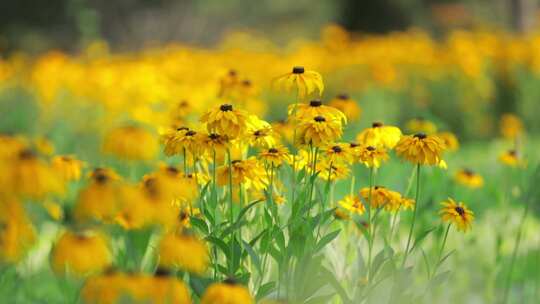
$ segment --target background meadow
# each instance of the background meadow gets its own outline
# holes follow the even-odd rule
[[[4,19],[0,26],[0,245],[0,297],[11,303],[348,303],[537,303],[540,285],[539,169],[540,34],[536,31],[534,9],[522,11],[511,5],[533,8],[536,1],[498,1],[494,4],[465,1],[382,1],[381,7],[356,7],[353,1],[321,1],[316,8],[307,1],[262,1],[258,9],[246,0],[217,5],[211,1],[102,2],[54,1],[46,9],[63,8],[43,29],[44,17],[26,5],[2,4],[17,16],[34,16],[32,24],[24,18]],[[314,100],[339,108],[347,117],[342,136],[320,146],[321,155],[332,144],[357,142],[357,135],[377,121],[400,128],[404,136],[421,132],[436,136],[450,131],[460,142],[442,155],[447,167],[421,166],[421,188],[413,237],[414,246],[402,266],[413,211],[369,207],[373,198],[359,198],[360,189],[380,184],[412,199],[417,188],[416,167],[388,148],[389,160],[374,171],[356,159],[343,165],[349,173],[329,182],[307,165],[295,171],[290,160],[276,169],[275,184],[269,182],[269,168],[260,153],[278,142],[293,155],[304,149],[313,161],[314,145],[300,145],[292,138],[297,126],[288,106]],[[214,132],[200,116],[227,103],[269,123],[259,123],[276,134],[275,142],[261,146],[248,140],[231,139],[213,160],[211,151],[167,153],[167,137],[185,126],[200,133]],[[325,90],[313,89],[304,98],[295,87],[288,91],[275,87],[276,80],[298,66],[320,73]],[[475,212],[471,230],[464,233],[453,227],[445,238],[446,225],[439,215],[440,203],[451,197]],[[159,180],[173,168],[180,178],[171,184],[163,182],[164,203],[146,209],[146,195],[152,200],[150,180]],[[253,161],[258,169],[233,186],[217,180],[226,179],[234,160]],[[369,212],[353,213],[341,204],[347,195],[355,195]],[[111,196],[98,191],[81,199],[101,178],[116,186]],[[465,168],[482,179],[481,185],[459,177]],[[69,156],[73,166],[54,166],[62,156]],[[369,226],[373,214],[377,219],[375,239]],[[382,21],[368,18],[369,12],[380,12]],[[514,150],[512,162],[500,158]],[[96,172],[97,167],[117,172]],[[372,240],[373,253],[367,252]]]

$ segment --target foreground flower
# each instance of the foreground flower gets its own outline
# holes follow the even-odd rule
[[[67,231],[63,234],[57,242],[54,247],[51,254],[51,268],[58,274],[62,274],[69,273],[79,275],[86,275],[103,271],[111,264],[112,258],[109,248],[105,240],[101,235],[90,231],[76,233]]]
[[[235,160],[231,161],[231,172],[229,172],[229,166],[225,165],[218,168],[217,171],[218,184],[221,186],[229,185],[229,173],[232,177],[232,186],[244,185],[246,189],[254,188],[256,190],[263,190],[266,184],[267,184],[265,172],[258,160],[252,157],[246,160]]]
[[[206,127],[209,133],[216,133],[230,138],[231,139],[235,139],[246,132],[247,126],[247,115],[244,111],[236,109],[230,104],[223,104],[212,108],[202,115],[200,121],[206,124]]]
[[[312,100],[307,104],[292,104],[288,106],[288,114],[291,120],[307,120],[314,117],[319,116],[323,116],[329,118],[336,119],[344,123],[347,123],[347,118],[341,111],[336,108],[330,106],[324,105],[321,100]]]
[[[381,186],[374,186],[370,191],[370,187],[365,187],[360,190],[360,196],[364,202],[370,203],[371,208],[379,208],[384,207],[388,211],[394,211],[398,209],[401,205],[402,201],[402,197],[398,192],[390,190],[385,187]],[[370,192],[371,192],[371,202],[370,199]]]
[[[174,233],[169,233],[162,238],[159,247],[159,265],[164,268],[171,269],[179,269],[198,274],[203,274],[207,268],[210,260],[207,247],[203,242],[192,236]]]
[[[287,148],[283,146],[276,146],[264,150],[259,153],[259,157],[264,161],[265,161],[274,166],[277,167],[284,163],[285,162],[290,162],[291,160],[291,156]]]
[[[201,300],[201,304],[251,304],[255,302],[249,293],[247,288],[239,284],[232,279],[228,279],[221,283],[215,283],[209,286],[205,292]]]
[[[374,122],[371,128],[367,128],[357,135],[356,139],[359,143],[367,146],[382,147],[389,149],[392,149],[397,143],[400,140],[402,133],[400,129],[396,127],[392,126],[387,126],[380,122]]]
[[[302,145],[312,145],[316,147],[321,147],[330,143],[334,142],[340,138],[342,134],[342,127],[341,123],[338,119],[321,116],[316,116],[312,118],[301,122],[298,127],[298,142]]]
[[[134,126],[126,126],[122,127],[119,127],[110,131],[104,139],[103,148],[103,153],[113,155],[119,158],[132,161],[137,160],[150,160],[154,158],[158,151],[158,140],[152,133],[140,127]]]
[[[357,147],[358,151],[358,155],[359,161],[369,168],[379,168],[381,164],[389,159],[389,157],[385,149],[381,147],[377,148],[373,146],[361,146]]]
[[[471,228],[472,221],[474,220],[474,213],[465,206],[462,202],[456,203],[452,198],[448,198],[448,200],[441,203],[443,207],[440,212],[441,217],[444,222],[449,222],[457,226],[458,230],[465,232]]]
[[[395,150],[398,156],[402,157],[412,163],[422,165],[440,165],[442,158],[442,154],[446,147],[443,141],[439,137],[422,133],[418,133],[412,136],[403,136],[396,146]]]
[[[457,172],[455,176],[455,180],[459,183],[465,186],[472,188],[479,188],[483,186],[484,182],[484,180],[482,176],[475,172],[469,169],[462,169]]]
[[[338,143],[331,145],[327,146],[324,152],[326,157],[327,158],[329,162],[335,163],[337,162],[352,163],[353,159],[353,155],[349,144],[347,143]]]
[[[355,121],[359,119],[362,112],[361,108],[360,108],[355,100],[351,99],[349,95],[345,94],[340,94],[333,99],[329,102],[329,106],[333,107],[339,110],[344,113],[348,120]]]
[[[296,89],[299,100],[300,99],[304,99],[304,97],[318,90],[318,96],[322,95],[324,88],[322,77],[320,74],[314,71],[306,70],[302,66],[297,66],[292,68],[292,72],[282,75],[278,77],[273,80],[273,86],[277,89],[283,91],[289,92]]]
[[[249,144],[255,147],[262,148],[267,148],[276,145],[279,136],[274,131],[269,123],[259,118],[254,115],[250,115],[248,121],[247,136],[247,140]]]
[[[340,201],[338,203],[340,206],[352,213],[355,214],[361,215],[365,213],[365,207],[358,196],[351,195],[347,195]]]

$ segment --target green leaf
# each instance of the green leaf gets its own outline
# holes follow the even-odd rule
[[[257,200],[253,202],[244,207],[239,213],[237,217],[236,223],[239,223],[242,218],[247,212],[248,211],[253,207],[259,203],[263,202],[263,200]]]
[[[314,252],[315,253],[319,252],[321,250],[328,244],[334,240],[339,234],[341,230],[339,229],[329,233],[320,239],[320,240],[315,247]]]
[[[431,281],[429,286],[436,287],[442,284],[446,281],[447,281],[450,275],[451,271],[446,271],[436,275]]]
[[[262,299],[266,297],[268,295],[275,289],[276,283],[274,282],[269,282],[260,286],[256,294],[256,298],[257,302]]]
[[[209,233],[209,228],[205,221],[199,218],[195,217],[191,217],[190,220],[191,224],[195,227],[202,233],[205,235],[208,235]]]
[[[414,251],[423,241],[428,235],[436,229],[436,227],[431,227],[425,231],[416,238],[414,243],[409,252],[410,253]]]
[[[213,236],[209,236],[205,238],[207,241],[215,245],[216,246],[228,257],[230,253],[230,249],[229,248],[225,242],[219,238]]]
[[[259,256],[253,249],[250,245],[250,244],[244,241],[242,241],[244,248],[250,257],[253,264],[259,273],[260,274],[262,274],[261,262]]]
[[[304,302],[304,304],[325,304],[330,303],[330,299],[332,299],[335,295],[333,292],[332,294],[319,296],[313,297]]]

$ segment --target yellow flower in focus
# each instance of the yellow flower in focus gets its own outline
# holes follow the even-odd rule
[[[209,264],[210,258],[207,246],[204,243],[193,236],[174,233],[167,233],[162,239],[159,245],[159,266],[169,269],[180,269],[201,275],[205,272]]]
[[[246,189],[250,189],[261,190],[265,188],[268,183],[266,179],[266,174],[263,167],[259,163],[256,158],[252,157],[246,160],[232,160],[231,163],[232,182],[233,186],[244,185]],[[217,174],[218,184],[221,186],[225,186],[229,185],[229,165],[222,165],[217,170]]]
[[[344,113],[347,119],[351,121],[358,121],[362,112],[362,110],[359,106],[355,100],[351,99],[349,95],[345,94],[342,94],[337,96],[329,102],[329,106],[333,107]]]
[[[316,168],[319,173],[318,177],[324,180],[329,181],[327,180],[333,181],[345,179],[349,176],[350,172],[350,168],[345,163],[339,162],[332,162],[325,158],[322,158],[317,161],[317,166]]]
[[[268,148],[276,145],[278,141],[278,134],[276,134],[269,123],[265,121],[260,119],[254,115],[250,115],[248,120],[247,139],[248,142],[251,146],[259,148]]]
[[[14,198],[2,197],[0,203],[0,261],[3,263],[16,263],[21,259],[34,242],[36,240],[34,228],[21,203]]]
[[[275,167],[277,167],[281,165],[281,164],[285,162],[287,163],[291,161],[291,156],[287,148],[283,146],[276,146],[264,150],[259,153],[259,158],[267,162]]]
[[[447,151],[456,151],[459,147],[459,142],[457,138],[453,133],[449,132],[440,132],[435,135],[438,137],[443,141],[446,147]]]
[[[201,304],[251,304],[255,303],[247,288],[237,283],[233,279],[229,279],[221,283],[215,283],[209,286],[203,295],[201,300]]]
[[[371,205],[370,203],[371,208],[376,208],[385,207],[385,209],[393,209],[397,204],[399,207],[399,201],[400,197],[397,196],[399,193],[390,190],[382,186],[375,186],[371,188]],[[365,202],[369,204],[370,189],[369,187],[365,187],[360,190],[360,196],[363,200]]]
[[[340,201],[338,203],[340,206],[352,213],[355,214],[361,215],[365,213],[365,207],[358,196],[351,195],[347,195]]]
[[[482,187],[484,183],[484,180],[482,176],[473,171],[469,169],[460,169],[455,175],[455,180],[460,184],[468,187],[473,189]]]
[[[352,163],[353,159],[353,155],[351,150],[350,149],[350,145],[347,143],[337,143],[328,146],[325,148],[324,153],[326,157],[329,162],[339,162]]]
[[[514,139],[522,134],[524,130],[523,124],[521,120],[518,116],[514,114],[507,113],[502,115],[500,122],[500,131],[503,137],[509,139]]]
[[[373,146],[361,146],[357,148],[358,150],[358,155],[359,159],[366,167],[371,168],[379,168],[382,163],[388,161],[389,157],[386,151],[383,147],[377,148]]]
[[[158,141],[152,133],[140,127],[132,126],[126,126],[122,127],[119,127],[112,130],[108,133],[104,140],[103,147],[103,153],[113,155],[119,158],[132,161],[139,160],[144,160],[146,161],[154,159],[158,151]]]
[[[51,266],[54,272],[60,275],[67,273],[79,275],[86,275],[101,272],[111,265],[112,257],[106,241],[101,235],[93,232],[75,233],[67,231],[59,238],[51,252]]]
[[[417,118],[416,118],[409,120],[406,124],[406,128],[409,133],[418,133],[433,134],[437,132],[437,128],[435,124],[432,122],[421,117]]]
[[[199,149],[205,152],[209,155],[211,155],[215,152],[218,158],[222,158],[226,150],[230,145],[229,139],[226,135],[222,135],[215,133],[198,133],[198,139]]]
[[[340,139],[342,135],[342,127],[341,123],[338,119],[321,116],[315,116],[313,118],[301,121],[298,127],[298,143],[301,145],[312,145],[316,147],[321,147],[327,145]]]
[[[51,163],[53,170],[57,172],[65,181],[77,181],[81,178],[81,173],[84,163],[72,156],[65,155],[63,156],[57,156],[53,157]]]
[[[399,128],[392,126],[387,126],[380,122],[374,122],[371,128],[366,129],[357,135],[356,139],[359,143],[367,146],[382,147],[389,149],[393,149],[402,136],[402,132]]]
[[[472,221],[474,220],[474,213],[465,206],[462,202],[456,203],[452,198],[448,198],[448,200],[441,203],[443,207],[439,213],[441,217],[444,222],[450,222],[457,226],[458,230],[465,232],[471,228]]]
[[[336,108],[329,106],[324,105],[321,100],[313,100],[306,104],[302,103],[296,104],[292,104],[288,106],[288,110],[289,120],[293,121],[296,120],[302,121],[303,120],[308,120],[314,117],[318,116],[322,116],[328,118],[335,119],[345,124],[347,123],[347,119],[344,113]]]
[[[292,72],[280,76],[274,79],[272,83],[274,88],[278,90],[289,92],[293,90],[296,90],[299,99],[304,99],[308,95],[316,91],[317,91],[319,96],[321,96],[324,90],[324,86],[322,76],[318,73],[314,71],[306,70],[302,66],[293,67]]]
[[[197,132],[190,129],[186,127],[179,127],[179,128],[168,130],[163,134],[161,136],[161,141],[164,146],[164,153],[166,156],[181,155],[185,150],[192,153],[197,145],[196,142],[196,136]]]
[[[418,133],[414,135],[403,136],[396,146],[395,148],[396,154],[412,163],[422,165],[439,165],[442,159],[442,154],[445,150],[446,146],[442,140],[438,137],[433,135],[427,135],[423,133]]]
[[[206,113],[202,115],[200,121],[206,124],[206,127],[209,133],[216,133],[229,138],[230,139],[235,139],[244,134],[247,130],[247,115],[244,111],[233,108],[233,105],[229,104],[222,104],[222,105],[209,109]]]

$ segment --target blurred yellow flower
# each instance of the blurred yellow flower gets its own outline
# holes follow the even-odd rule
[[[448,198],[447,201],[442,202],[441,204],[443,207],[440,212],[441,217],[444,222],[449,222],[457,226],[458,230],[465,232],[471,228],[471,224],[474,219],[474,213],[465,206],[462,202],[456,203],[452,198]]]
[[[293,90],[296,90],[298,98],[302,100],[308,95],[316,91],[317,91],[319,96],[321,96],[324,90],[324,86],[322,76],[318,73],[314,71],[306,70],[300,66],[294,66],[291,73],[287,73],[278,77],[273,80],[273,86],[278,90],[289,92]]]
[[[367,128],[357,135],[356,140],[361,144],[366,146],[381,147],[391,149],[397,144],[400,139],[402,134],[400,129],[396,127],[392,126],[387,126],[380,122],[374,122],[371,128]]]
[[[159,263],[160,267],[171,269],[176,269],[176,268],[201,275],[205,272],[208,266],[210,259],[208,248],[204,243],[193,236],[175,233],[168,233],[161,239],[159,246]]]
[[[255,303],[247,288],[237,283],[233,279],[229,279],[221,283],[215,283],[209,286],[206,290],[201,299],[201,304],[251,304]]]
[[[468,187],[473,189],[482,187],[484,183],[484,180],[482,176],[475,172],[469,169],[460,169],[455,175],[455,180],[460,184]]]

